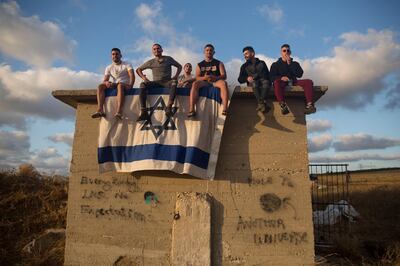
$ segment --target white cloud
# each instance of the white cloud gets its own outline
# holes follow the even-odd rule
[[[11,125],[21,123],[21,116],[30,117],[38,116],[51,119],[57,119],[61,118],[72,117],[73,113],[73,109],[61,103],[50,95],[52,91],[58,89],[81,89],[88,88],[93,89],[101,81],[101,76],[95,73],[84,71],[74,71],[64,67],[39,69],[31,69],[24,71],[13,71],[9,65],[0,65],[0,112],[3,113],[3,122]]]
[[[158,33],[167,34],[175,31],[161,14],[162,8],[162,4],[160,1],[156,1],[153,5],[149,5],[144,3],[142,3],[136,8],[135,13],[140,22],[142,29],[146,32],[152,33],[156,35]],[[162,21],[165,23],[160,23]]]
[[[41,21],[38,16],[27,17],[23,17],[20,13],[19,5],[14,1],[0,3],[0,51],[8,56],[18,59],[31,65],[40,66],[49,66],[53,61],[58,59],[71,62],[73,54],[73,49],[76,44],[76,42],[66,37],[58,24],[48,21]]]
[[[40,157],[45,159],[53,157],[58,155],[58,153],[57,149],[53,147],[49,147],[49,148],[38,151],[35,156]]]
[[[332,143],[332,136],[329,134],[324,134],[320,135],[312,137],[308,140],[308,144],[309,152],[316,152],[324,150],[329,149]]]
[[[400,154],[382,154],[362,153],[353,153],[348,154],[336,154],[331,156],[329,155],[315,155],[311,154],[309,157],[310,162],[313,163],[325,163],[346,162],[352,162],[366,160],[376,160],[380,161],[393,160],[400,160]]]
[[[306,76],[314,80],[314,84],[319,85],[329,85],[328,93],[322,97],[318,104],[332,107],[343,106],[352,109],[356,109],[365,106],[373,101],[374,96],[385,89],[384,78],[394,72],[399,72],[400,68],[400,46],[395,39],[395,32],[388,30],[384,30],[378,31],[373,29],[369,29],[366,34],[355,32],[344,33],[340,36],[342,43],[334,48],[332,56],[321,57],[312,59],[307,59],[301,62]]]
[[[352,151],[356,150],[377,149],[384,149],[389,147],[400,146],[400,139],[387,138],[383,137],[377,137],[364,133],[359,133],[357,134],[342,135],[338,137],[338,140],[333,143],[333,147],[334,147],[336,151]]]
[[[262,16],[266,18],[273,23],[277,23],[281,22],[282,19],[284,14],[282,9],[277,5],[270,5],[266,4],[258,8],[258,10]]]
[[[52,147],[49,147],[38,151],[32,152],[29,161],[30,165],[31,164],[42,173],[68,175],[68,172],[70,161],[71,160],[63,156],[58,152],[58,150]]]
[[[386,101],[385,107],[389,109],[393,109],[400,108],[400,73],[397,74],[399,75],[396,75],[393,81],[388,83],[388,89],[386,95],[387,103]]]
[[[18,168],[19,165],[25,163],[30,163],[41,172],[60,174],[64,175],[68,174],[69,162],[70,160],[61,155],[58,150],[52,147],[45,148],[37,151],[31,151],[29,137],[26,132],[20,131],[12,131],[0,130],[0,167],[3,169],[7,169]]]
[[[327,85],[329,88],[328,92],[318,101],[317,105],[323,107],[334,108],[340,106],[350,109],[356,109],[361,108],[371,103],[376,95],[383,91],[387,91],[388,99],[386,106],[392,109],[400,107],[400,45],[395,39],[395,32],[388,30],[384,30],[378,31],[370,28],[365,34],[356,32],[343,33],[340,37],[342,39],[342,43],[334,48],[332,56],[327,56],[310,59],[302,59],[294,57],[294,59],[300,63],[304,71],[304,78],[311,78],[315,85]],[[228,77],[233,76],[235,81],[239,72],[239,63],[241,59],[233,58],[226,65],[232,63],[232,67],[228,71]],[[265,61],[270,69],[272,63],[278,59],[260,54],[256,56]],[[394,76],[396,80],[395,85],[387,86],[385,79],[390,75]]]
[[[9,112],[4,111],[0,112],[0,127],[3,126],[7,125],[12,127],[13,128],[19,129],[21,130],[26,129],[26,124],[25,117],[21,114],[20,114],[13,112]],[[0,101],[1,103],[1,99]]]
[[[56,143],[64,143],[72,147],[73,139],[74,134],[72,133],[58,133],[52,136],[49,136],[48,139]]]
[[[143,30],[144,36],[136,42],[130,50],[134,52],[140,52],[142,56],[131,61],[134,67],[140,65],[144,62],[152,58],[151,49],[152,44],[159,43],[162,45],[165,55],[171,56],[181,64],[190,63],[194,66],[202,59],[201,46],[201,42],[187,33],[177,31],[166,16],[165,17],[162,11],[162,3],[157,0],[154,4],[141,3],[135,10],[135,14],[141,28]],[[150,78],[152,78],[151,71],[145,71],[146,75]],[[138,86],[142,79],[138,78],[137,79],[134,86]],[[142,53],[146,54],[144,57]]]
[[[315,120],[307,120],[307,128],[309,133],[316,132],[323,132],[331,129],[332,127],[332,123],[328,120],[321,120],[317,119]]]
[[[12,131],[0,130],[0,164],[5,164],[5,162],[17,162],[21,160],[27,160],[29,157],[29,147],[30,149],[29,137],[26,132],[20,131]]]
[[[143,47],[144,43],[148,44],[150,39],[154,43],[159,43],[164,47],[184,47],[192,49],[196,49],[199,45],[198,39],[194,38],[189,34],[181,32],[177,32],[172,24],[167,17],[163,15],[162,10],[162,4],[160,1],[156,1],[153,5],[143,3],[138,6],[135,10],[135,14],[143,31],[147,35],[136,44],[136,46],[151,52],[151,46]],[[167,41],[167,44],[160,43],[164,39]]]

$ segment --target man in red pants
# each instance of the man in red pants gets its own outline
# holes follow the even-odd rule
[[[290,46],[287,44],[283,44],[281,47],[281,57],[275,62],[271,65],[270,75],[273,82],[275,95],[280,105],[282,114],[285,115],[289,113],[289,110],[285,101],[284,93],[286,85],[294,85],[301,86],[304,90],[306,101],[305,114],[315,113],[316,111],[313,100],[313,81],[309,79],[296,79],[302,77],[303,71],[299,63],[295,61],[290,57],[291,53]]]

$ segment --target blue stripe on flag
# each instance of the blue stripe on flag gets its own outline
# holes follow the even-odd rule
[[[209,154],[196,147],[186,147],[178,145],[147,144],[143,145],[129,146],[111,146],[98,148],[98,160],[99,164],[109,162],[116,162],[120,163],[137,161],[150,159],[166,161],[175,161],[181,163],[189,163],[204,169],[208,169]]]
[[[205,97],[216,101],[221,104],[222,102],[220,95],[220,90],[214,87],[210,86],[208,87],[204,87],[199,90],[199,96],[201,97]],[[169,89],[167,88],[152,88],[148,90],[148,95],[169,95]],[[140,93],[140,89],[138,88],[133,88],[131,89],[124,89],[125,95],[139,95]],[[190,95],[190,89],[188,88],[177,88],[177,95],[188,96]],[[106,90],[105,91],[105,97],[109,97],[116,96],[117,94],[117,89],[108,89]]]

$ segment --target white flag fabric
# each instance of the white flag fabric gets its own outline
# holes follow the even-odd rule
[[[165,107],[169,97],[169,89],[165,88],[148,89],[147,105],[151,120],[139,122],[136,121],[140,112],[139,89],[134,88],[129,90],[125,90],[125,99],[123,107],[123,120],[114,117],[117,108],[116,89],[106,90],[105,112],[107,117],[101,119],[99,129],[98,163],[100,172],[114,171],[119,172],[130,172],[142,170],[169,170],[181,174],[188,174],[205,179],[214,179],[215,171],[225,118],[222,114],[221,98],[219,89],[212,87],[205,87],[200,89],[195,118],[187,118],[190,88],[178,88],[171,119],[165,115]]]

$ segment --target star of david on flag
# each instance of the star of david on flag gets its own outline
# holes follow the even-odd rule
[[[188,174],[205,179],[214,179],[219,149],[225,118],[222,114],[221,98],[219,89],[212,87],[204,87],[199,90],[199,100],[197,104],[197,116],[193,119],[187,118],[190,88],[178,88],[176,98],[172,112],[172,116],[168,117],[165,113],[166,102],[168,102],[169,88],[156,88],[148,90],[147,101],[147,111],[150,117],[148,121],[136,122],[140,112],[139,89],[125,90],[125,98],[123,108],[123,120],[118,120],[113,116],[117,107],[116,96],[118,92],[114,89],[106,90],[106,98],[105,107],[106,117],[100,119],[99,130],[98,163],[100,172],[114,171],[119,172],[129,172],[145,170],[169,170],[181,174]]]

